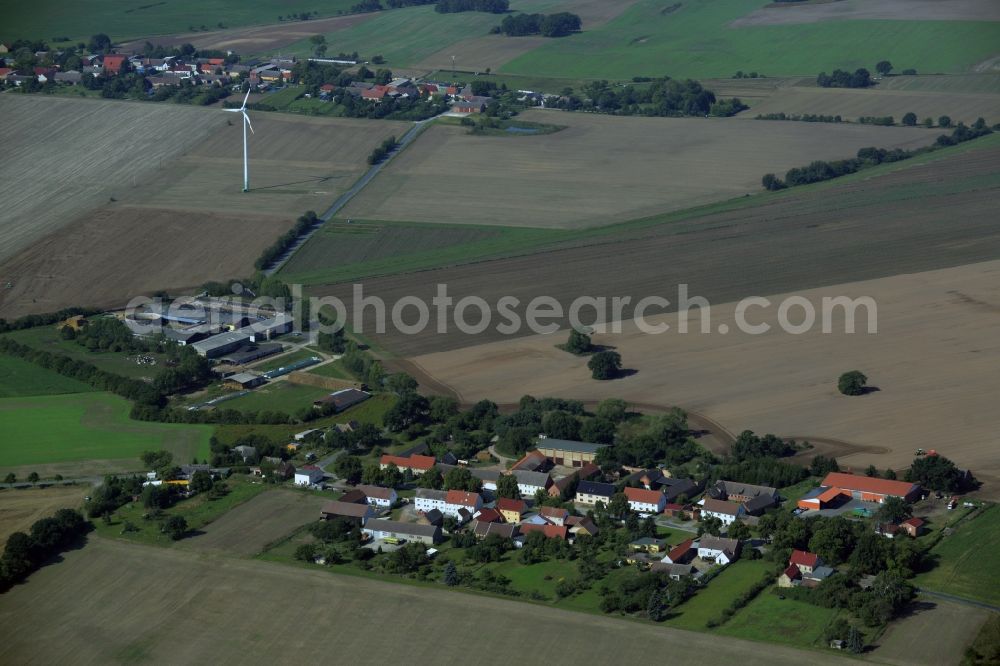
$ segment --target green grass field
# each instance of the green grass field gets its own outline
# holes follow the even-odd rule
[[[308,371],[310,374],[339,379],[351,380],[353,378],[340,361],[333,361],[316,367]]]
[[[60,36],[85,40],[95,33],[105,33],[117,40],[186,31],[190,28],[216,30],[221,22],[226,28],[279,22],[278,17],[301,12],[318,11],[321,18],[349,10],[355,0],[328,0],[322,4],[303,0],[247,0],[238,4],[220,0],[148,0],[144,3],[123,3],[116,0],[90,0],[85,3],[68,3],[57,0],[43,0],[30,5],[22,0],[15,0],[4,10],[4,19],[0,25],[0,39],[7,40],[26,38],[52,40]]]
[[[211,499],[203,493],[182,501],[165,511],[166,516],[177,515],[184,517],[190,530],[195,531],[217,519],[232,509],[274,486],[262,483],[250,483],[244,477],[234,476],[226,481],[231,492],[221,498]],[[176,543],[160,531],[159,527],[161,520],[147,521],[143,517],[148,511],[141,502],[127,504],[117,510],[113,516],[110,525],[100,521],[93,521],[98,535],[110,538],[121,538],[133,541],[164,546],[170,546]],[[132,523],[140,531],[121,534],[122,526],[126,520]]]
[[[80,394],[23,398],[7,398],[0,401],[0,468],[98,460],[135,460],[134,469],[141,467],[138,459],[143,451],[165,449],[174,453],[175,460],[186,463],[196,456],[200,459],[207,458],[211,428],[207,426],[156,423],[133,421],[128,418],[130,405],[126,400],[107,393],[80,393]]]
[[[279,355],[265,360],[258,365],[253,366],[253,371],[258,372],[264,372],[277,369],[284,366],[316,356],[318,354],[302,349],[296,351]]]
[[[742,638],[804,647],[821,646],[824,630],[838,614],[838,609],[825,608],[804,602],[790,599],[780,599],[773,588],[762,592],[725,624],[715,630],[715,633]]]
[[[493,73],[489,74],[463,71],[459,70],[454,73],[449,70],[445,69],[432,72],[428,77],[431,80],[446,82],[458,82],[466,84],[474,80],[488,81],[497,85],[506,84],[509,89],[518,90],[529,90],[557,94],[561,93],[564,88],[572,88],[577,91],[589,80],[585,78],[567,78],[504,74]]]
[[[937,559],[937,567],[916,577],[916,586],[930,590],[954,595],[1000,606],[1000,587],[996,584],[1000,577],[1000,509],[994,504],[972,520],[965,521],[949,536],[943,537],[931,551],[931,555]]]
[[[877,61],[888,58],[898,69],[915,68],[921,73],[960,72],[995,54],[1000,38],[1000,23],[957,21],[901,21],[877,20],[827,21],[808,24],[759,26],[732,28],[727,24],[761,7],[759,0],[686,0],[679,10],[664,14],[662,0],[641,0],[618,17],[600,27],[563,39],[556,39],[505,64],[500,73],[540,76],[621,79],[639,75],[703,78],[732,76],[737,70],[754,71],[770,76],[814,75],[822,71],[863,67],[873,70]]]
[[[223,408],[247,412],[266,411],[284,412],[293,415],[304,407],[311,407],[313,401],[330,393],[328,389],[302,385],[297,385],[287,381],[280,381],[263,387],[241,397],[221,403]]]
[[[692,598],[679,607],[680,614],[667,621],[669,625],[691,630],[704,631],[708,620],[718,617],[722,610],[729,606],[732,600],[759,580],[771,565],[761,560],[739,560],[727,567]]]
[[[357,52],[366,59],[382,54],[388,67],[411,66],[434,53],[467,38],[487,35],[490,29],[499,24],[502,17],[490,13],[468,12],[444,14],[436,13],[431,4],[378,13],[375,17],[362,23],[325,34],[330,54]],[[560,4],[558,0],[513,0],[510,8],[539,12],[548,7]],[[306,39],[281,49],[281,53],[286,55],[307,56],[312,55],[313,45]]]
[[[36,396],[37,395],[63,394],[89,392],[94,390],[89,385],[74,379],[63,376],[53,371],[42,368],[19,358],[0,355],[0,398]]]
[[[91,351],[76,342],[61,339],[56,327],[44,326],[12,332],[5,334],[20,343],[36,349],[67,356],[74,359],[88,362],[103,370],[116,374],[134,378],[152,379],[163,369],[165,356],[161,354],[148,354],[156,359],[156,365],[140,365],[135,362],[135,358],[121,352],[101,351]]]

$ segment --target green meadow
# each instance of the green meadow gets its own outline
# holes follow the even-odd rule
[[[89,392],[94,390],[89,385],[74,379],[63,376],[53,371],[35,365],[22,359],[4,355],[0,355],[0,398],[21,397],[52,394],[64,394]]]
[[[913,67],[921,73],[950,73],[967,71],[971,66],[994,55],[1000,39],[1000,22],[873,20],[824,21],[808,24],[732,27],[728,24],[763,6],[758,0],[684,0],[677,10],[664,13],[664,0],[641,0],[606,25],[566,38],[553,40],[503,65],[501,73],[540,76],[619,79],[640,75],[703,78],[732,76],[736,71],[755,71],[768,76],[810,75],[839,68],[852,70],[863,66],[873,71],[875,63],[886,58],[900,70]]]
[[[105,460],[134,460],[136,469],[140,466],[138,459],[143,451],[165,449],[173,453],[175,460],[186,463],[196,456],[200,459],[207,458],[212,427],[208,426],[157,423],[134,421],[129,418],[130,402],[109,393],[80,393],[76,394],[0,399],[0,468]]]

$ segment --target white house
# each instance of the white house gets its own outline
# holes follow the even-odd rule
[[[415,493],[414,504],[415,509],[419,512],[427,512],[436,509],[445,514],[445,508],[448,492],[434,489],[418,488]]]
[[[658,490],[649,490],[641,488],[637,488],[625,487],[624,492],[629,504],[630,509],[642,515],[652,515],[662,513],[666,505],[666,499],[663,493]]]
[[[395,489],[369,485],[358,485],[357,489],[364,493],[367,499],[368,504],[387,508],[392,506],[398,500],[398,495]]]
[[[577,486],[576,493],[574,500],[576,503],[593,505],[600,501],[606,505],[611,499],[616,491],[615,486],[612,484],[590,481],[591,480],[581,480]]]
[[[476,514],[483,506],[482,497],[477,493],[458,490],[451,490],[446,492],[444,507],[440,510],[446,515],[450,515],[457,518],[461,518],[459,511],[465,509],[468,513],[469,517]]]
[[[740,542],[735,539],[730,539],[704,535],[700,540],[698,544],[698,555],[702,560],[724,565],[728,564],[738,559],[740,550]]]
[[[312,465],[306,465],[296,470],[294,477],[294,485],[307,486],[313,485],[321,481],[324,477],[324,473],[319,467]]]
[[[703,518],[707,516],[718,518],[724,526],[729,526],[737,519],[746,515],[746,511],[745,507],[742,503],[738,503],[715,499],[705,498],[698,503],[701,505],[701,515]]]
[[[551,485],[551,479],[548,473],[520,470],[515,470],[512,472],[517,479],[519,491],[522,497],[529,498],[534,497],[539,490],[546,491],[549,485]]]

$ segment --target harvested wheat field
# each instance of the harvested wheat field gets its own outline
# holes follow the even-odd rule
[[[165,166],[156,188],[124,193],[119,199],[133,205],[196,211],[210,210],[228,213],[274,213],[293,219],[307,210],[323,211],[368,168],[366,158],[377,145],[390,136],[400,137],[411,125],[404,122],[311,117],[288,114],[250,111],[254,132],[248,136],[250,192],[242,193],[242,130],[237,118],[180,158]],[[234,116],[214,108],[213,113],[231,120]]]
[[[118,204],[110,204],[80,218],[70,225],[49,235],[0,265],[0,281],[11,286],[0,291],[0,317],[11,318],[31,313],[50,312],[73,305],[122,306],[130,298],[162,289],[173,290],[198,286],[209,280],[243,276],[252,273],[254,261],[265,247],[290,226],[294,219],[291,214],[241,215],[134,207]]]
[[[962,663],[964,650],[972,643],[980,629],[990,616],[990,611],[974,606],[942,600],[938,598],[923,597],[911,604],[909,610],[899,619],[891,623],[884,634],[880,637],[873,655],[878,661],[895,666],[958,666]]]
[[[462,127],[436,125],[424,133],[347,206],[342,215],[365,219],[440,222],[567,228],[591,226],[684,208],[759,191],[761,176],[820,159],[851,157],[864,145],[915,147],[932,142],[936,135],[921,129],[794,123],[766,123],[742,119],[656,118],[620,117],[537,110],[520,114],[520,119],[566,126],[564,130],[547,135],[489,136],[471,135]],[[414,201],[446,198],[449,206],[413,206]]]
[[[472,594],[330,574],[317,567],[301,568],[258,561],[194,555],[188,552],[93,539],[83,549],[67,553],[62,562],[42,569],[0,598],[0,660],[4,663],[109,663],[113,662],[274,664],[328,661],[356,664],[468,664],[470,647],[465,641],[445,641],[428,627],[447,627],[458,636],[477,635],[477,663],[508,664],[514,639],[520,652],[560,663],[616,664],[638,661],[652,653],[668,653],[679,660],[693,661],[710,652],[719,659],[754,665],[843,664],[851,662],[832,654],[769,646],[764,650],[754,643]],[[552,642],[553,635],[576,636],[575,640]],[[493,631],[481,632],[483,618],[488,617]]]
[[[4,120],[3,159],[0,163],[0,181],[5,184],[4,205],[0,213],[0,260],[8,259],[48,233],[65,226],[79,215],[119,195],[125,189],[158,177],[160,167],[197,144],[226,124],[223,114],[188,106],[5,94],[0,97],[0,115]]]
[[[762,7],[731,23],[731,28],[814,23],[826,21],[867,20],[952,21],[1000,21],[1000,6],[990,0],[949,0],[945,2],[938,0],[843,0],[835,2],[803,3],[799,5],[787,5],[777,2]]]
[[[89,492],[90,486],[52,486],[44,488],[36,487],[24,489],[12,489],[0,490],[0,550],[11,534],[17,531],[27,532],[35,521],[51,516],[61,508],[78,508],[82,505],[84,496]]]
[[[287,535],[300,526],[318,519],[322,507],[328,499],[310,493],[285,490],[276,490],[261,494],[231,510],[205,527],[200,534],[182,541],[179,546],[201,551],[212,551],[243,555],[254,555],[263,551],[268,544]]]
[[[590,381],[586,358],[575,357],[553,347],[567,335],[536,336],[416,357],[412,360],[434,378],[448,385],[467,401],[487,397],[504,402],[515,401],[523,394],[591,399],[617,397],[638,402],[679,405],[710,417],[736,433],[746,428],[798,438],[836,439],[870,448],[866,451],[838,458],[842,466],[906,467],[918,447],[936,449],[985,480],[1000,481],[1000,462],[995,451],[995,401],[1000,392],[1000,339],[995,335],[1000,308],[1000,260],[770,296],[771,307],[753,307],[747,317],[752,324],[769,323],[772,330],[757,336],[738,331],[732,303],[712,307],[709,333],[703,334],[696,310],[690,316],[690,334],[678,334],[677,314],[649,318],[649,323],[669,323],[669,332],[655,336],[640,332],[632,322],[625,323],[621,334],[597,334],[594,342],[615,347],[634,375],[608,382]],[[833,334],[823,334],[819,321],[807,334],[795,335],[779,330],[778,304],[790,294],[805,297],[820,315],[823,296],[871,297],[877,305],[877,334],[868,334],[866,309],[859,310],[855,335],[844,334],[842,310],[831,318]],[[852,368],[863,371],[878,391],[859,397],[845,397],[836,391],[837,376]],[[803,310],[795,306],[789,316],[796,325],[802,321]]]
[[[1000,94],[884,89],[880,87],[869,89],[840,89],[811,86],[779,87],[768,96],[751,104],[751,109],[741,115],[749,117],[770,113],[838,115],[847,120],[855,120],[863,116],[892,116],[898,124],[906,113],[913,112],[920,123],[930,117],[936,125],[940,116],[948,115],[953,123],[962,122],[970,125],[982,116],[990,125],[1000,121]],[[936,130],[943,133],[951,130]]]

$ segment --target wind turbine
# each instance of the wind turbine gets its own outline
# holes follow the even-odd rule
[[[228,112],[241,113],[243,120],[243,163],[244,181],[243,192],[249,192],[248,162],[247,143],[247,127],[250,128],[251,133],[254,133],[253,129],[246,111],[246,104],[250,91],[249,87],[241,107],[237,109],[223,109]]]

